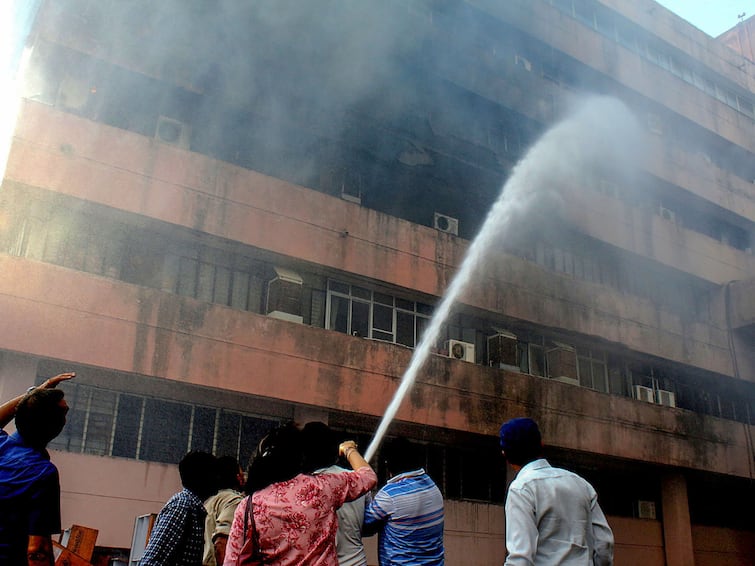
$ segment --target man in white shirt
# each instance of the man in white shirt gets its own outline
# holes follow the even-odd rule
[[[542,456],[542,439],[537,423],[528,418],[518,418],[505,422],[500,428],[500,443],[503,455],[518,474],[508,489],[505,507],[506,519],[506,546],[508,555],[504,566],[613,566],[613,534],[597,501],[597,495],[593,487],[577,474],[551,466]]]

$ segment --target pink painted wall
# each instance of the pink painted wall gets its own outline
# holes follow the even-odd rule
[[[7,176],[10,181],[61,193],[223,237],[300,260],[356,274],[439,297],[465,253],[466,242],[411,223],[266,176],[179,149],[159,144],[142,136],[95,123],[33,103],[25,103],[9,162]],[[505,304],[505,314],[555,328],[564,328],[624,344],[629,348],[729,375],[733,373],[726,334],[711,323],[690,323],[660,309],[651,302],[549,272],[513,256],[503,256],[485,276],[480,288],[464,297],[464,302],[496,313]],[[682,263],[698,275],[716,281],[721,277],[738,277],[755,268],[753,257],[742,262],[740,268],[723,246],[687,231],[682,246],[671,234],[649,253],[673,259],[685,245]],[[614,232],[622,235],[623,248],[634,249],[634,234],[626,226]],[[601,233],[609,228],[602,219],[587,223]],[[657,231],[669,230],[658,222]]]

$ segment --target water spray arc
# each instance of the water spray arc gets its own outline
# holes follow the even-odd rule
[[[514,168],[499,197],[488,214],[478,235],[472,242],[458,271],[446,291],[413,355],[397,390],[388,406],[373,438],[365,453],[365,458],[369,461],[374,457],[385,434],[439,338],[441,331],[455,304],[480,268],[492,245],[501,240],[516,222],[521,222],[536,205],[554,206],[558,204],[559,196],[555,189],[559,184],[579,182],[581,174],[595,163],[612,163],[618,167],[620,160],[625,164],[632,148],[638,146],[639,131],[636,121],[624,104],[613,98],[595,97],[581,104],[573,114],[547,131]]]

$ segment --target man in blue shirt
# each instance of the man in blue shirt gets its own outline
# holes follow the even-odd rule
[[[207,513],[203,501],[217,492],[215,472],[215,457],[207,452],[194,451],[188,453],[179,464],[179,472],[183,489],[171,497],[158,515],[146,548],[140,562],[140,566],[201,566],[203,557],[205,520]]]
[[[402,437],[388,444],[384,450],[385,458],[390,478],[387,483],[376,495],[365,511],[365,530],[367,534],[379,532],[378,554],[380,566],[406,565],[411,566],[444,566],[443,530],[444,526],[444,512],[441,492],[433,481],[425,472],[418,460],[419,451]]]
[[[0,406],[0,427],[4,428],[15,418],[16,432],[11,435],[0,429],[0,564],[12,566],[39,564],[52,566],[53,560],[51,535],[61,531],[60,506],[60,489],[57,469],[50,461],[46,448],[47,444],[59,434],[65,424],[68,408],[62,391],[54,388],[59,382],[73,378],[75,373],[64,373],[51,378],[38,387],[32,388],[24,395],[15,398]]]

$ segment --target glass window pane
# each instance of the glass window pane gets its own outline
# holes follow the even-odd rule
[[[221,411],[220,421],[217,433],[216,452],[217,455],[231,455],[236,456],[238,452],[241,418],[240,414],[227,411]]]
[[[261,309],[263,290],[265,282],[260,276],[254,275],[250,276],[249,289],[249,295],[247,309],[252,312],[260,313]]]
[[[355,286],[351,286],[351,292],[352,296],[363,299],[367,300],[371,300],[371,293],[369,290]]]
[[[614,394],[624,395],[627,396],[629,392],[626,390],[625,381],[619,368],[611,368],[609,372],[609,380],[610,392]]]
[[[229,305],[230,289],[230,283],[231,271],[223,267],[217,267],[215,275],[215,281],[213,297],[213,302],[224,305]]]
[[[415,315],[401,311],[396,311],[396,343],[402,344],[410,347],[414,347],[414,333],[415,335],[414,323]]]
[[[592,359],[593,387],[599,391],[607,392],[606,373],[606,364],[601,360]]]
[[[430,316],[432,313],[433,308],[432,306],[421,303],[416,303],[416,309],[418,313]]]
[[[415,344],[419,344],[430,321],[431,320],[423,317],[417,316],[416,319],[416,337]]]
[[[136,458],[136,453],[141,416],[143,399],[132,395],[121,394],[118,403],[118,414],[116,423],[112,449],[112,455],[121,457]]]
[[[541,377],[545,375],[545,361],[544,352],[542,346],[530,344],[530,357],[530,373]]]
[[[100,455],[109,455],[110,442],[113,429],[113,417],[115,410],[116,394],[109,391],[93,390],[90,402],[90,407],[88,419],[86,427],[86,435],[84,448],[84,452]]]
[[[372,323],[373,329],[389,332],[393,332],[393,308],[377,304],[375,304],[373,308],[373,321]]]
[[[374,302],[379,303],[384,305],[393,306],[394,302],[394,298],[392,296],[381,293],[375,292],[374,295]]]
[[[345,298],[334,295],[331,295],[330,300],[330,311],[328,314],[328,328],[344,333],[348,333],[349,300]]]
[[[212,453],[213,449],[216,415],[216,409],[203,407],[195,407],[192,427],[191,450],[200,450]]]
[[[328,288],[329,290],[341,293],[348,295],[349,293],[349,285],[347,284],[332,280],[328,280]]]
[[[177,286],[177,293],[186,296],[194,297],[196,293],[197,262],[192,259],[181,257],[179,264],[179,270]]]
[[[215,270],[213,265],[205,263],[200,263],[199,268],[198,285],[196,297],[200,300],[210,302],[212,301],[213,293],[214,274]]]
[[[88,388],[80,386],[76,386],[72,393],[66,393],[66,398],[69,405],[69,411],[66,418],[66,424],[61,434],[49,444],[49,448],[63,450],[77,453],[81,451],[82,442],[84,427],[86,420],[86,411],[91,390]]]
[[[232,280],[232,287],[231,306],[236,309],[243,310],[247,309],[249,279],[249,275],[246,273],[234,270]]]
[[[157,399],[145,399],[144,420],[139,458],[143,460],[170,463],[178,463],[188,450],[188,437],[191,412],[191,406]],[[170,426],[165,425],[170,422]]]
[[[384,341],[393,342],[393,334],[374,330],[372,334],[372,338],[376,340],[380,340]]]
[[[370,307],[369,303],[365,303],[358,301],[352,301],[351,333],[352,335],[362,337],[369,337],[369,313]]]
[[[524,342],[517,342],[517,354],[519,362],[519,368],[522,373],[529,373],[529,363],[528,348],[528,344]]]
[[[396,309],[397,308],[413,312],[414,310],[414,302],[403,299],[397,298],[396,297],[395,302]]]
[[[579,357],[578,362],[580,386],[592,388],[592,381],[591,366],[589,358]]]

